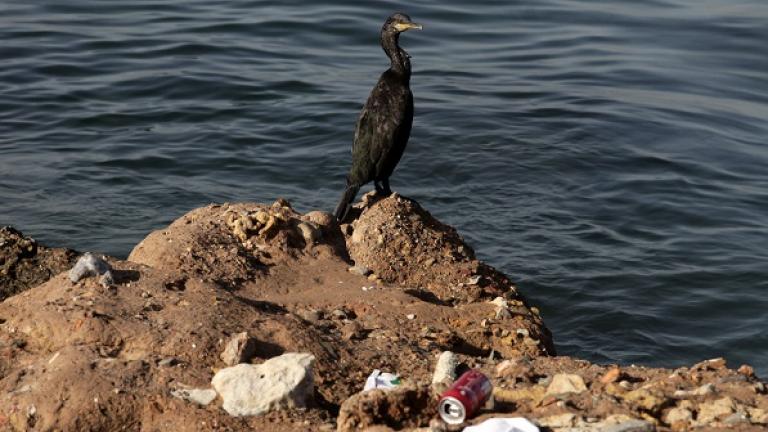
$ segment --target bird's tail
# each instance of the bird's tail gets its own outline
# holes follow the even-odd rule
[[[360,185],[350,184],[348,183],[340,201],[335,210],[335,215],[336,219],[340,222],[344,220],[348,213],[352,203],[358,191],[359,191]]]

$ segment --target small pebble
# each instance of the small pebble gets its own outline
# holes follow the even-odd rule
[[[368,268],[364,266],[360,265],[355,266],[347,268],[350,273],[357,274],[363,276],[367,276],[373,272]]]
[[[174,366],[179,363],[178,359],[177,359],[173,357],[169,357],[159,361],[158,366],[163,367],[167,367]]]

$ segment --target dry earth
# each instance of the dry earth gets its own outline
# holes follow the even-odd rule
[[[324,212],[297,213],[282,199],[271,205],[249,204],[212,205],[191,211],[164,229],[152,233],[134,248],[127,261],[108,259],[114,269],[115,286],[103,288],[94,277],[73,284],[64,272],[43,283],[19,271],[39,267],[12,265],[15,273],[3,273],[0,287],[13,287],[9,294],[31,288],[0,303],[0,430],[142,430],[268,430],[273,431],[326,430],[444,428],[434,420],[437,394],[429,385],[436,358],[443,350],[458,353],[464,368],[480,368],[493,378],[495,399],[475,421],[492,416],[524,416],[554,430],[626,430],[632,418],[645,430],[725,429],[762,430],[768,420],[765,387],[746,366],[734,372],[721,359],[675,370],[595,365],[555,354],[552,338],[535,307],[527,302],[506,276],[478,260],[454,228],[440,223],[414,201],[395,195],[379,201],[369,194],[356,209],[354,222],[340,226]],[[258,340],[251,363],[260,363],[284,352],[310,352],[315,356],[314,373],[315,394],[311,406],[250,417],[232,418],[221,409],[221,399],[203,407],[174,397],[170,391],[190,387],[208,388],[214,373],[225,366],[219,356],[228,340],[243,331]],[[401,389],[357,394],[373,368],[399,373],[405,379]],[[1,243],[4,262],[18,263],[29,256],[24,247],[9,249]],[[63,265],[43,267],[59,271],[72,264],[73,252]]]

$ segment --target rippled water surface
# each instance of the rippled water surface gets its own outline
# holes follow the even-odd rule
[[[734,366],[745,361],[768,373],[768,90],[768,3],[763,0],[590,0],[455,1],[393,2],[152,1],[125,2],[72,0],[65,2],[2,2],[0,14],[0,224],[12,224],[44,242],[125,257],[139,239],[191,209],[209,202],[288,199],[300,210],[333,208],[342,188],[358,109],[387,62],[378,44],[378,30],[388,14],[401,9],[426,26],[423,32],[405,34],[400,40],[413,57],[416,115],[410,145],[392,181],[393,189],[418,200],[438,217],[458,227],[485,260],[511,274],[534,303],[540,305],[560,352],[600,361],[674,366],[724,354]]]

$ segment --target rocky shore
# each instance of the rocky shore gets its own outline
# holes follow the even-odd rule
[[[583,360],[555,355],[555,344],[536,307],[525,299],[507,276],[479,260],[455,229],[438,221],[414,201],[396,195],[380,200],[368,194],[355,208],[354,223],[339,226],[328,212],[297,213],[284,199],[269,205],[250,203],[212,205],[189,212],[164,229],[152,233],[136,246],[126,261],[104,256],[110,278],[68,274],[80,254],[70,250],[45,248],[11,228],[0,229],[0,430],[26,431],[199,430],[331,431],[454,430],[436,419],[437,397],[450,381],[432,382],[436,361],[445,350],[455,353],[459,371],[477,367],[492,379],[494,398],[467,426],[494,417],[526,417],[545,431],[762,430],[768,428],[768,398],[765,385],[746,364],[732,369],[720,358],[673,370],[635,366],[595,365]],[[360,391],[374,369],[398,374],[402,382],[393,389]]]

